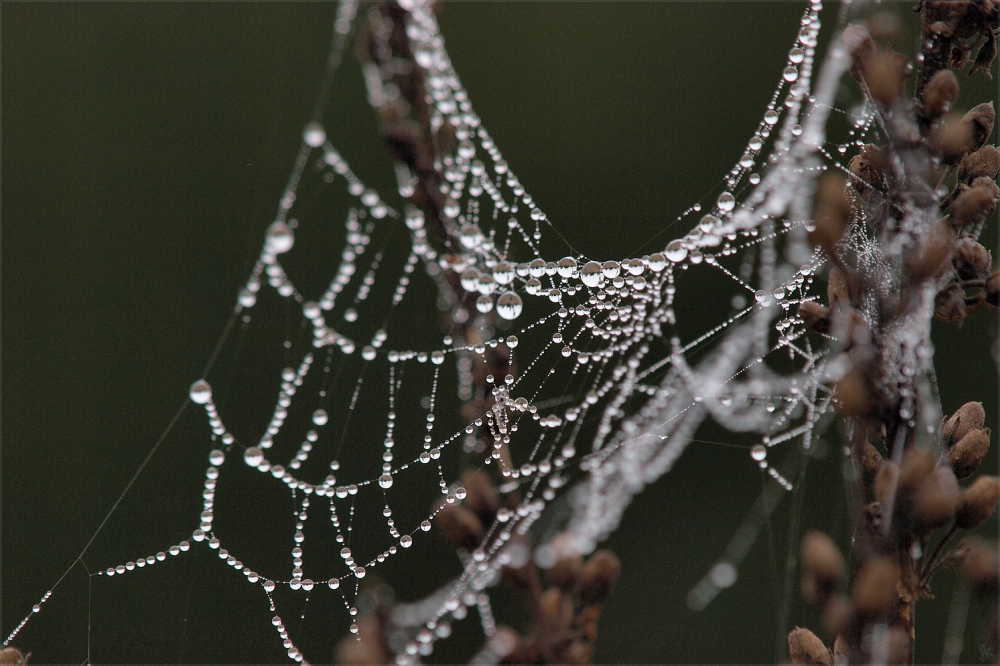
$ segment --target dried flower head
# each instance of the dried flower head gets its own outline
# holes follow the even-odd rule
[[[942,424],[939,434],[942,445],[949,448],[971,431],[981,429],[985,420],[985,412],[981,402],[966,402],[957,411]]]
[[[619,575],[621,567],[620,561],[611,551],[601,549],[595,552],[586,562],[580,575],[579,594],[581,601],[585,604],[599,603],[605,600],[610,594]]]
[[[966,529],[974,527],[983,523],[995,513],[998,498],[1000,498],[1000,479],[996,476],[984,476],[977,478],[970,487],[962,493],[955,515],[957,527]]]
[[[943,457],[952,467],[956,476],[961,479],[969,477],[980,465],[988,452],[990,441],[990,429],[980,429],[972,431],[965,435],[953,446],[946,451]]]
[[[834,662],[831,652],[815,634],[807,628],[796,627],[789,633],[787,638],[789,650],[789,655],[793,664],[830,664]]]
[[[958,275],[961,280],[984,280],[989,276],[992,263],[991,253],[984,247],[973,239],[965,236],[957,241],[952,257],[953,264]]]
[[[965,156],[961,161],[958,167],[957,176],[959,182],[970,184],[978,178],[984,177],[990,180],[995,179],[1000,171],[1000,150],[991,145],[984,145],[982,148]]]
[[[914,492],[912,508],[914,521],[921,529],[929,531],[942,526],[949,522],[955,515],[961,491],[954,473],[948,466],[934,468]]]
[[[831,309],[811,301],[807,301],[799,304],[798,314],[808,328],[818,333],[829,333],[831,325],[830,315]]]
[[[898,564],[888,557],[876,556],[868,559],[863,563],[856,576],[852,586],[852,601],[857,612],[871,617],[883,615],[889,611],[897,601],[896,585],[899,578],[899,569]]]
[[[952,103],[958,98],[959,88],[957,77],[949,70],[939,70],[931,79],[924,92],[923,109],[925,116],[930,120],[936,119],[950,112]]]

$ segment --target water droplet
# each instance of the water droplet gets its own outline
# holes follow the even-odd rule
[[[620,275],[620,266],[619,262],[613,261],[605,261],[602,266],[602,274],[608,279],[612,279]]]
[[[384,474],[379,477],[378,481],[380,488],[387,489],[391,487],[393,483],[393,477],[389,474]]]
[[[269,250],[275,254],[285,253],[291,249],[294,243],[294,234],[292,230],[285,222],[279,220],[272,223],[268,228],[266,234],[266,245]]]
[[[491,296],[485,294],[478,297],[476,301],[476,309],[481,313],[486,313],[490,312],[493,308],[493,301]]]
[[[400,538],[400,545],[404,548],[409,548],[412,544],[413,541],[411,536],[405,535]]]
[[[584,265],[580,272],[580,278],[585,285],[592,288],[599,286],[603,279],[603,275],[601,267],[599,263],[595,261],[591,261]]]
[[[305,127],[303,133],[303,139],[309,147],[316,148],[322,145],[326,139],[326,135],[325,130],[319,122],[311,121]]]
[[[770,293],[766,291],[762,290],[755,291],[755,300],[762,305],[766,306],[771,304],[772,297]]]
[[[481,230],[478,226],[471,224],[465,224],[460,231],[460,241],[463,246],[469,249],[474,249],[480,245],[483,240],[484,236]]]
[[[666,264],[665,257],[660,253],[654,253],[648,257],[648,267],[653,272],[660,272],[665,268]]]
[[[519,341],[517,337],[513,335],[507,337],[506,344],[509,349],[513,349],[517,347]]]
[[[264,458],[262,450],[257,447],[248,447],[244,453],[244,460],[246,464],[252,467],[257,467],[262,462]]]
[[[507,262],[500,262],[493,268],[492,275],[496,283],[502,285],[506,285],[512,282],[515,276],[515,271],[513,266]]]
[[[320,426],[325,425],[328,421],[328,416],[327,412],[323,409],[318,409],[313,412],[312,420],[315,425]]]
[[[564,257],[557,262],[557,271],[560,276],[566,278],[572,277],[576,270],[577,266],[576,260],[570,257]]]
[[[225,455],[223,451],[218,449],[213,449],[209,456],[209,460],[212,465],[221,465],[225,459]]]
[[[444,352],[440,351],[434,351],[431,355],[431,362],[436,365],[440,365],[444,362],[445,358]]]
[[[798,69],[793,66],[789,66],[784,69],[782,75],[785,81],[790,82],[794,82],[798,77]]]
[[[354,569],[354,574],[356,578],[360,579],[365,577],[366,571],[364,567],[360,566],[356,566]]]
[[[211,400],[212,394],[211,386],[204,380],[198,380],[191,385],[189,392],[190,397],[193,402],[199,404],[206,404]]]
[[[720,211],[725,212],[731,212],[735,207],[735,198],[730,192],[724,192],[717,198],[717,205]]]
[[[763,445],[759,444],[751,447],[751,455],[752,459],[758,462],[763,461],[766,457],[767,454],[766,449]]]
[[[376,349],[370,345],[366,345],[362,350],[361,354],[363,359],[367,361],[375,360],[377,353]]]
[[[766,124],[772,126],[776,124],[778,120],[778,113],[773,109],[767,111],[764,116],[764,120]]]
[[[332,590],[337,590],[340,586],[340,582],[338,578],[331,578],[328,582],[328,587]]]
[[[710,581],[719,588],[727,588],[731,586],[736,582],[737,576],[737,572],[735,567],[732,563],[723,561],[714,565],[710,571],[709,575]]]
[[[514,320],[522,313],[522,300],[519,295],[512,291],[506,291],[497,299],[497,314],[502,318],[508,320]]]
[[[687,257],[688,251],[681,240],[674,240],[667,245],[665,251],[666,258],[673,263],[677,263],[682,261]]]
[[[795,64],[799,64],[803,62],[804,58],[804,53],[801,48],[795,47],[790,50],[789,55],[789,61]]]

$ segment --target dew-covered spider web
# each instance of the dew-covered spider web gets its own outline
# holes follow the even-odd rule
[[[852,150],[878,130],[863,103],[849,114],[840,147],[825,135],[837,93],[851,58],[836,29],[830,47],[819,48],[821,2],[809,2],[764,116],[715,199],[695,204],[662,225],[689,231],[638,257],[587,256],[574,249],[560,221],[548,218],[483,125],[450,60],[434,12],[420,0],[400,2],[411,64],[394,52],[392,18],[348,0],[339,5],[323,89],[260,253],[236,300],[230,325],[204,377],[192,379],[189,408],[201,410],[205,465],[201,512],[191,517],[193,529],[153,553],[130,553],[88,570],[93,579],[133,578],[169,559],[209,552],[232,568],[231,584],[254,586],[271,622],[272,638],[295,661],[325,661],[330,653],[310,654],[295,638],[306,608],[326,608],[340,620],[324,626],[331,649],[340,631],[357,632],[358,598],[365,579],[409,571],[414,553],[429,548],[440,507],[467,499],[463,479],[476,472],[493,478],[505,502],[478,548],[460,554],[460,575],[428,580],[423,596],[394,606],[391,643],[401,664],[428,656],[461,622],[478,624],[484,637],[478,658],[489,662],[497,623],[490,596],[503,568],[532,560],[544,568],[566,548],[588,554],[613,533],[634,497],[668,472],[709,420],[748,444],[747,466],[761,468],[770,481],[747,521],[686,601],[700,609],[736,580],[738,568],[766,518],[794,484],[800,458],[827,425],[832,408],[832,385],[845,370],[833,338],[806,332],[797,305],[823,299],[825,255],[808,241],[816,177],[828,169],[843,169]],[[389,126],[389,140],[403,145],[392,167],[398,191],[379,191],[362,181],[333,141],[337,100],[327,100],[330,80],[351,61],[350,47],[367,21],[370,54],[362,66],[369,102],[382,116],[400,104],[402,75],[420,76],[431,134],[433,179],[398,158],[418,141]],[[9,644],[55,597],[57,582],[5,639]],[[257,522],[255,506],[287,504],[286,519]],[[431,205],[413,203],[429,179],[438,190]],[[699,299],[706,284],[726,298]]]

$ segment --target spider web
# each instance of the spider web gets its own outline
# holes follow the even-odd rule
[[[429,655],[465,616],[475,614],[487,639],[496,631],[490,592],[503,567],[532,558],[542,567],[558,555],[552,535],[567,534],[557,547],[589,553],[615,530],[632,498],[669,471],[706,420],[746,437],[751,461],[773,481],[753,515],[767,516],[793,484],[797,467],[775,459],[775,452],[797,444],[808,452],[831,409],[830,385],[842,372],[824,341],[806,332],[796,306],[817,298],[824,258],[807,241],[815,176],[841,160],[826,141],[825,129],[848,57],[836,39],[821,66],[817,56],[821,3],[808,4],[780,81],[761,121],[713,202],[693,205],[673,222],[689,232],[649,254],[621,258],[587,256],[575,250],[522,185],[478,117],[447,54],[435,16],[425,5],[406,2],[408,38],[433,100],[432,127],[452,127],[457,147],[437,164],[448,186],[442,219],[447,239],[436,237],[422,211],[364,182],[318,120],[305,126],[301,148],[254,267],[239,294],[230,325],[243,333],[234,341],[226,333],[205,377],[191,384],[190,401],[204,412],[206,463],[198,528],[162,550],[102,567],[90,576],[116,579],[192,551],[209,550],[264,594],[275,637],[293,661],[307,660],[290,629],[303,599],[337,606],[354,633],[362,579],[407,566],[407,554],[430,545],[438,506],[464,500],[466,471],[497,468],[500,493],[520,497],[516,508],[502,510],[480,547],[467,554],[456,578],[426,577],[426,597],[395,609],[392,640],[402,662]],[[738,566],[756,535],[752,521],[735,536],[724,556],[687,597],[699,609],[736,580]],[[354,2],[340,3],[327,71],[334,76],[359,18]],[[377,107],[396,94],[388,71],[363,67],[370,102]],[[247,515],[279,496],[293,507],[285,522],[254,526]],[[410,197],[417,179],[403,164],[395,165],[398,195]],[[860,142],[871,130],[872,117],[860,109],[847,143]],[[489,355],[508,358],[509,375],[483,377]],[[54,593],[55,584],[6,638],[11,642]],[[727,299],[709,303],[697,297],[707,284],[729,291]],[[325,79],[313,117],[322,118],[329,79]],[[489,640],[478,657],[490,659]],[[335,236],[346,241],[331,252]]]

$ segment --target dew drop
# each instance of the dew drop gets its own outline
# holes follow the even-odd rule
[[[198,380],[191,385],[189,392],[190,397],[193,402],[199,404],[206,404],[211,400],[212,394],[211,386],[204,380]]]
[[[303,133],[303,139],[309,147],[316,148],[322,145],[326,139],[326,132],[322,125],[318,122],[312,121],[305,126]]]
[[[400,538],[400,544],[403,548],[407,548],[411,547],[413,541],[411,536],[405,535]]]
[[[560,276],[566,278],[572,277],[576,270],[577,266],[576,260],[570,257],[564,257],[557,262],[557,271]]]
[[[674,263],[682,262],[687,257],[688,251],[687,249],[680,240],[674,240],[667,245],[665,251],[665,255],[668,260]]]
[[[515,270],[511,264],[507,262],[500,262],[493,268],[492,275],[497,284],[504,285],[510,284],[513,280],[515,276]]]
[[[608,279],[612,279],[620,275],[620,266],[619,262],[613,261],[606,261],[602,266],[602,274]]]
[[[476,301],[476,308],[479,313],[489,313],[493,308],[493,301],[490,295],[483,294],[478,297]]]
[[[327,412],[323,409],[318,409],[314,411],[312,416],[312,420],[315,425],[320,426],[325,425],[328,421],[328,416]]]
[[[759,444],[751,447],[751,456],[753,460],[759,462],[765,459],[767,454],[766,449],[763,445]]]
[[[520,316],[523,308],[522,300],[519,295],[512,291],[507,291],[499,296],[496,306],[498,315],[502,318],[508,320],[513,320]]]
[[[598,286],[603,279],[603,275],[601,265],[595,261],[591,261],[584,265],[580,272],[580,278],[585,285],[592,288]]]
[[[246,464],[252,467],[257,467],[262,462],[264,458],[262,450],[257,447],[248,447],[244,453],[244,460]]]
[[[717,198],[717,205],[720,211],[725,212],[731,212],[735,207],[735,198],[730,192],[724,192]]]
[[[266,245],[269,250],[276,254],[284,253],[290,250],[294,243],[294,234],[291,228],[283,221],[277,220],[272,223],[268,228],[266,234]]]
[[[388,473],[380,476],[378,480],[379,486],[384,489],[390,488],[393,484],[393,477]]]

